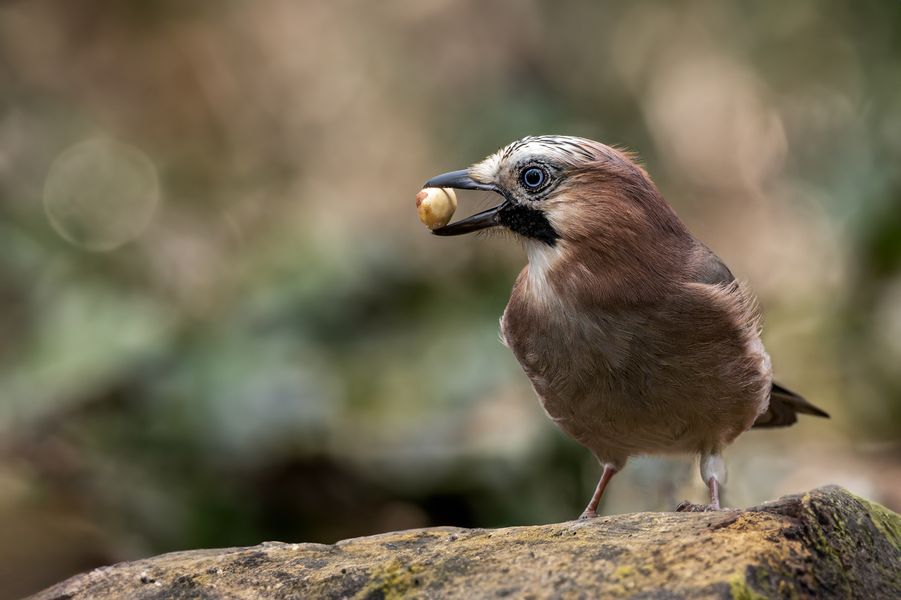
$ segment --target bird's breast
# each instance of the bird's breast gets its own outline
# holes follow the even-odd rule
[[[611,395],[630,379],[631,367],[641,361],[635,354],[642,346],[635,342],[648,337],[646,316],[632,311],[581,311],[559,299],[551,302],[536,297],[521,289],[515,289],[501,321],[502,337],[521,365],[541,397],[546,409],[552,417],[566,416],[579,398],[588,395],[596,397]]]
[[[674,451],[725,444],[750,425],[759,412],[762,394],[769,388],[768,371],[761,365],[759,336],[753,321],[745,318],[740,291],[729,292],[713,286],[690,284],[658,303],[632,306],[578,306],[559,297],[548,303],[523,285],[520,275],[502,319],[502,335],[532,383],[546,412],[558,425],[589,448],[612,447],[631,453]]]

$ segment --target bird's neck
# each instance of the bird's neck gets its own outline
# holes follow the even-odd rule
[[[619,247],[602,244],[575,244],[562,239],[553,247],[539,242],[526,242],[529,264],[520,283],[521,290],[536,307],[558,308],[575,307],[621,307],[655,302],[667,295],[673,282],[682,278],[678,275],[685,268],[688,245],[680,240],[647,242],[642,248]]]
[[[557,284],[552,281],[552,276],[556,279],[560,266],[564,263],[567,252],[565,246],[559,243],[553,246],[534,241],[529,241],[525,244],[529,263],[527,268],[524,272],[525,278],[523,282],[524,290],[531,300],[541,305],[553,306],[560,302],[560,295]]]

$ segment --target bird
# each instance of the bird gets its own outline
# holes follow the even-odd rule
[[[827,413],[773,380],[772,362],[761,340],[761,320],[756,298],[711,249],[692,235],[633,154],[586,138],[543,134],[517,140],[468,168],[431,177],[423,187],[491,191],[502,197],[496,206],[431,231],[438,236],[453,236],[491,229],[507,230],[522,241],[528,261],[517,277],[500,322],[500,339],[516,357],[552,422],[592,453],[602,468],[596,488],[580,518],[596,518],[599,503],[612,477],[623,469],[631,456],[641,455],[691,454],[699,456],[700,475],[710,495],[708,504],[683,503],[677,510],[722,510],[720,498],[727,473],[722,451],[748,429],[782,427],[794,424],[800,414],[829,418]]]

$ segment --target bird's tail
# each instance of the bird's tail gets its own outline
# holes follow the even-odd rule
[[[802,397],[773,381],[771,389],[769,406],[767,411],[758,417],[752,428],[766,428],[790,426],[796,422],[799,413],[829,418],[829,414],[809,402]]]

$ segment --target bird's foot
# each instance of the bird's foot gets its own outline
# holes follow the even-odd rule
[[[583,512],[578,518],[578,520],[587,520],[599,517],[596,510],[586,508]]]
[[[717,504],[695,504],[687,501],[683,501],[676,507],[675,512],[701,512],[722,511],[723,509]]]

